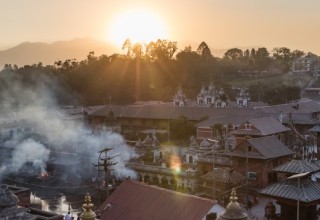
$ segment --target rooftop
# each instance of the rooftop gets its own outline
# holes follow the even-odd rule
[[[108,219],[129,219],[133,220],[137,219],[152,219],[156,220],[159,219],[174,220],[179,219],[190,220],[203,219],[210,211],[217,212],[219,214],[225,209],[219,205],[215,201],[186,194],[181,193],[174,191],[130,180],[125,180],[117,189],[100,207],[101,219],[105,220]]]

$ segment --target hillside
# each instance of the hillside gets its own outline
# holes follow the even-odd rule
[[[105,42],[95,40],[87,38],[83,39],[78,39],[67,41],[58,41],[50,44],[46,43],[36,42],[26,42],[22,43],[15,47],[5,50],[0,51],[0,69],[6,64],[16,64],[20,67],[24,65],[37,63],[41,62],[45,65],[52,65],[55,61],[59,60],[74,59],[81,60],[85,59],[90,51],[94,51],[95,55],[99,55],[104,54],[110,55],[118,51],[119,53],[120,49],[116,47]]]

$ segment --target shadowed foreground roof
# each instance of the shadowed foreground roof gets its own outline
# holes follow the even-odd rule
[[[101,219],[106,220],[106,219],[121,220],[125,219],[136,220],[148,219],[159,220],[177,220],[181,219],[186,220],[192,220],[203,219],[212,207],[214,206],[221,212],[224,210],[221,206],[217,205],[215,201],[177,192],[170,190],[130,180],[125,180],[117,189],[100,207]]]

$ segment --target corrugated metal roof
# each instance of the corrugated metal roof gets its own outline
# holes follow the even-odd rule
[[[278,172],[282,172],[286,173],[295,174],[301,173],[308,172],[312,173],[320,170],[320,167],[316,164],[305,160],[299,159],[294,159],[273,169],[273,171]]]
[[[122,183],[112,195],[101,205],[99,209],[102,214],[101,219],[106,220],[110,219],[115,220],[125,220],[123,219],[138,220],[150,219],[157,220],[178,220],[176,219],[190,220],[203,219],[212,207],[216,207],[217,210],[220,210],[218,214],[224,210],[223,208],[211,200],[190,195],[181,193],[174,191],[129,180],[127,180]],[[104,211],[109,203],[111,208],[105,211]]]
[[[286,127],[279,121],[273,117],[265,117],[261,118],[252,118],[248,120],[241,124],[246,124],[248,123],[255,127],[258,130],[250,129],[239,129],[232,132],[231,133],[235,135],[246,135],[259,136],[263,136],[275,134],[287,131],[291,130],[290,129]]]
[[[254,109],[265,113],[279,113],[283,112],[284,113],[288,113],[290,112],[294,114],[297,113],[305,113],[320,112],[320,103],[316,101],[310,100],[307,100],[303,101],[292,103],[276,105],[268,106],[254,107]]]
[[[191,105],[184,107],[174,107],[172,103],[159,103],[135,105],[130,105],[122,106],[116,105],[98,106],[88,111],[87,110],[91,108],[85,108],[89,115],[102,117],[106,116],[110,108],[111,107],[116,117],[128,118],[175,119],[179,118],[180,116],[184,116],[191,120],[199,120],[206,116],[212,118],[203,123],[205,124],[200,126],[206,126],[219,123],[225,124],[230,123],[234,124],[243,123],[242,118],[248,120],[251,118],[263,117],[267,115],[279,118],[280,114],[283,113],[283,123],[287,120],[288,113],[291,112],[295,123],[310,124],[314,124],[317,120],[313,119],[311,113],[314,112],[320,112],[320,103],[313,101],[305,101],[303,102],[299,102],[299,106],[297,109],[297,103],[270,106],[239,108],[232,106],[223,108],[211,107],[207,107],[195,105]]]
[[[263,114],[256,112],[253,111],[253,109],[248,109],[245,111],[235,111],[231,113],[228,113],[217,116],[213,116],[208,119],[197,124],[197,126],[211,126],[215,124],[226,124],[224,125],[230,124],[235,125],[239,125],[245,122],[250,119],[260,117],[264,116],[263,115]]]
[[[228,154],[232,156],[244,157],[262,159],[270,159],[293,154],[294,152],[291,150],[285,145],[275,136],[266,136],[264,137],[254,138],[246,140],[251,146],[255,148],[258,152],[251,152],[241,151],[239,147],[240,146],[246,142],[242,143],[238,146],[231,152]]]
[[[260,131],[262,135],[268,135],[289,131],[290,129],[281,124],[282,123],[272,117],[266,117],[262,118],[258,118],[250,119],[247,121]]]
[[[252,146],[260,152],[266,159],[271,158],[275,158],[279,157],[293,154],[294,152],[291,150],[284,144],[275,136],[268,136],[264,137],[257,138],[251,139],[247,139],[251,146]]]
[[[273,184],[263,189],[259,192],[262,196],[269,197],[276,197],[288,199],[295,200],[299,199],[301,202],[309,203],[310,202],[320,201],[320,184],[311,180],[308,178],[302,178],[300,181],[300,193],[299,191],[297,179],[288,180],[278,183]]]
[[[176,107],[173,106],[172,103],[162,103],[160,104],[138,105],[116,106],[118,105],[107,106],[89,114],[93,116],[98,116],[102,117],[105,116],[110,108],[111,107],[116,117],[129,118],[142,118],[149,119],[147,118],[156,119],[176,119],[181,116],[185,116],[190,120],[199,120],[206,116],[211,117],[229,117],[237,115],[253,115],[253,108],[245,108],[227,107],[223,108],[211,107],[196,106]]]
[[[312,132],[318,132],[316,133],[320,132],[320,124],[316,124],[315,126],[308,130]]]
[[[236,171],[229,168],[215,168],[214,170],[200,177],[202,179],[206,181],[211,181],[215,180],[218,183],[234,184],[238,184],[244,182],[245,180],[245,176]]]

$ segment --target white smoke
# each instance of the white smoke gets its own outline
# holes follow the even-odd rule
[[[27,123],[32,126],[33,130],[39,137],[35,138],[33,137],[25,139],[17,136],[13,137],[2,145],[15,148],[11,160],[13,171],[19,170],[25,163],[29,162],[42,169],[45,169],[45,165],[49,158],[50,152],[64,152],[72,154],[76,154],[87,157],[89,161],[85,164],[80,164],[84,166],[92,166],[92,163],[97,163],[98,152],[108,146],[114,149],[109,152],[110,156],[119,155],[112,160],[118,163],[112,168],[115,175],[119,178],[128,177],[136,178],[135,172],[125,167],[125,162],[131,158],[136,156],[132,149],[127,146],[122,136],[114,133],[105,133],[99,136],[92,135],[90,130],[86,129],[80,121],[69,120],[65,113],[61,109],[58,105],[54,94],[62,91],[55,79],[51,77],[41,77],[28,79],[34,82],[32,87],[26,87],[19,76],[7,74],[0,75],[0,86],[4,86],[5,90],[0,95],[0,100],[7,111],[14,112],[14,117],[17,121]],[[70,158],[75,160],[76,158]]]
[[[50,151],[40,143],[35,141],[32,139],[27,139],[17,146],[16,147],[13,153],[12,160],[12,167],[13,171],[17,172],[23,165],[29,162],[33,164],[33,166],[40,168],[42,172],[45,171],[46,166],[44,161],[48,161]]]

